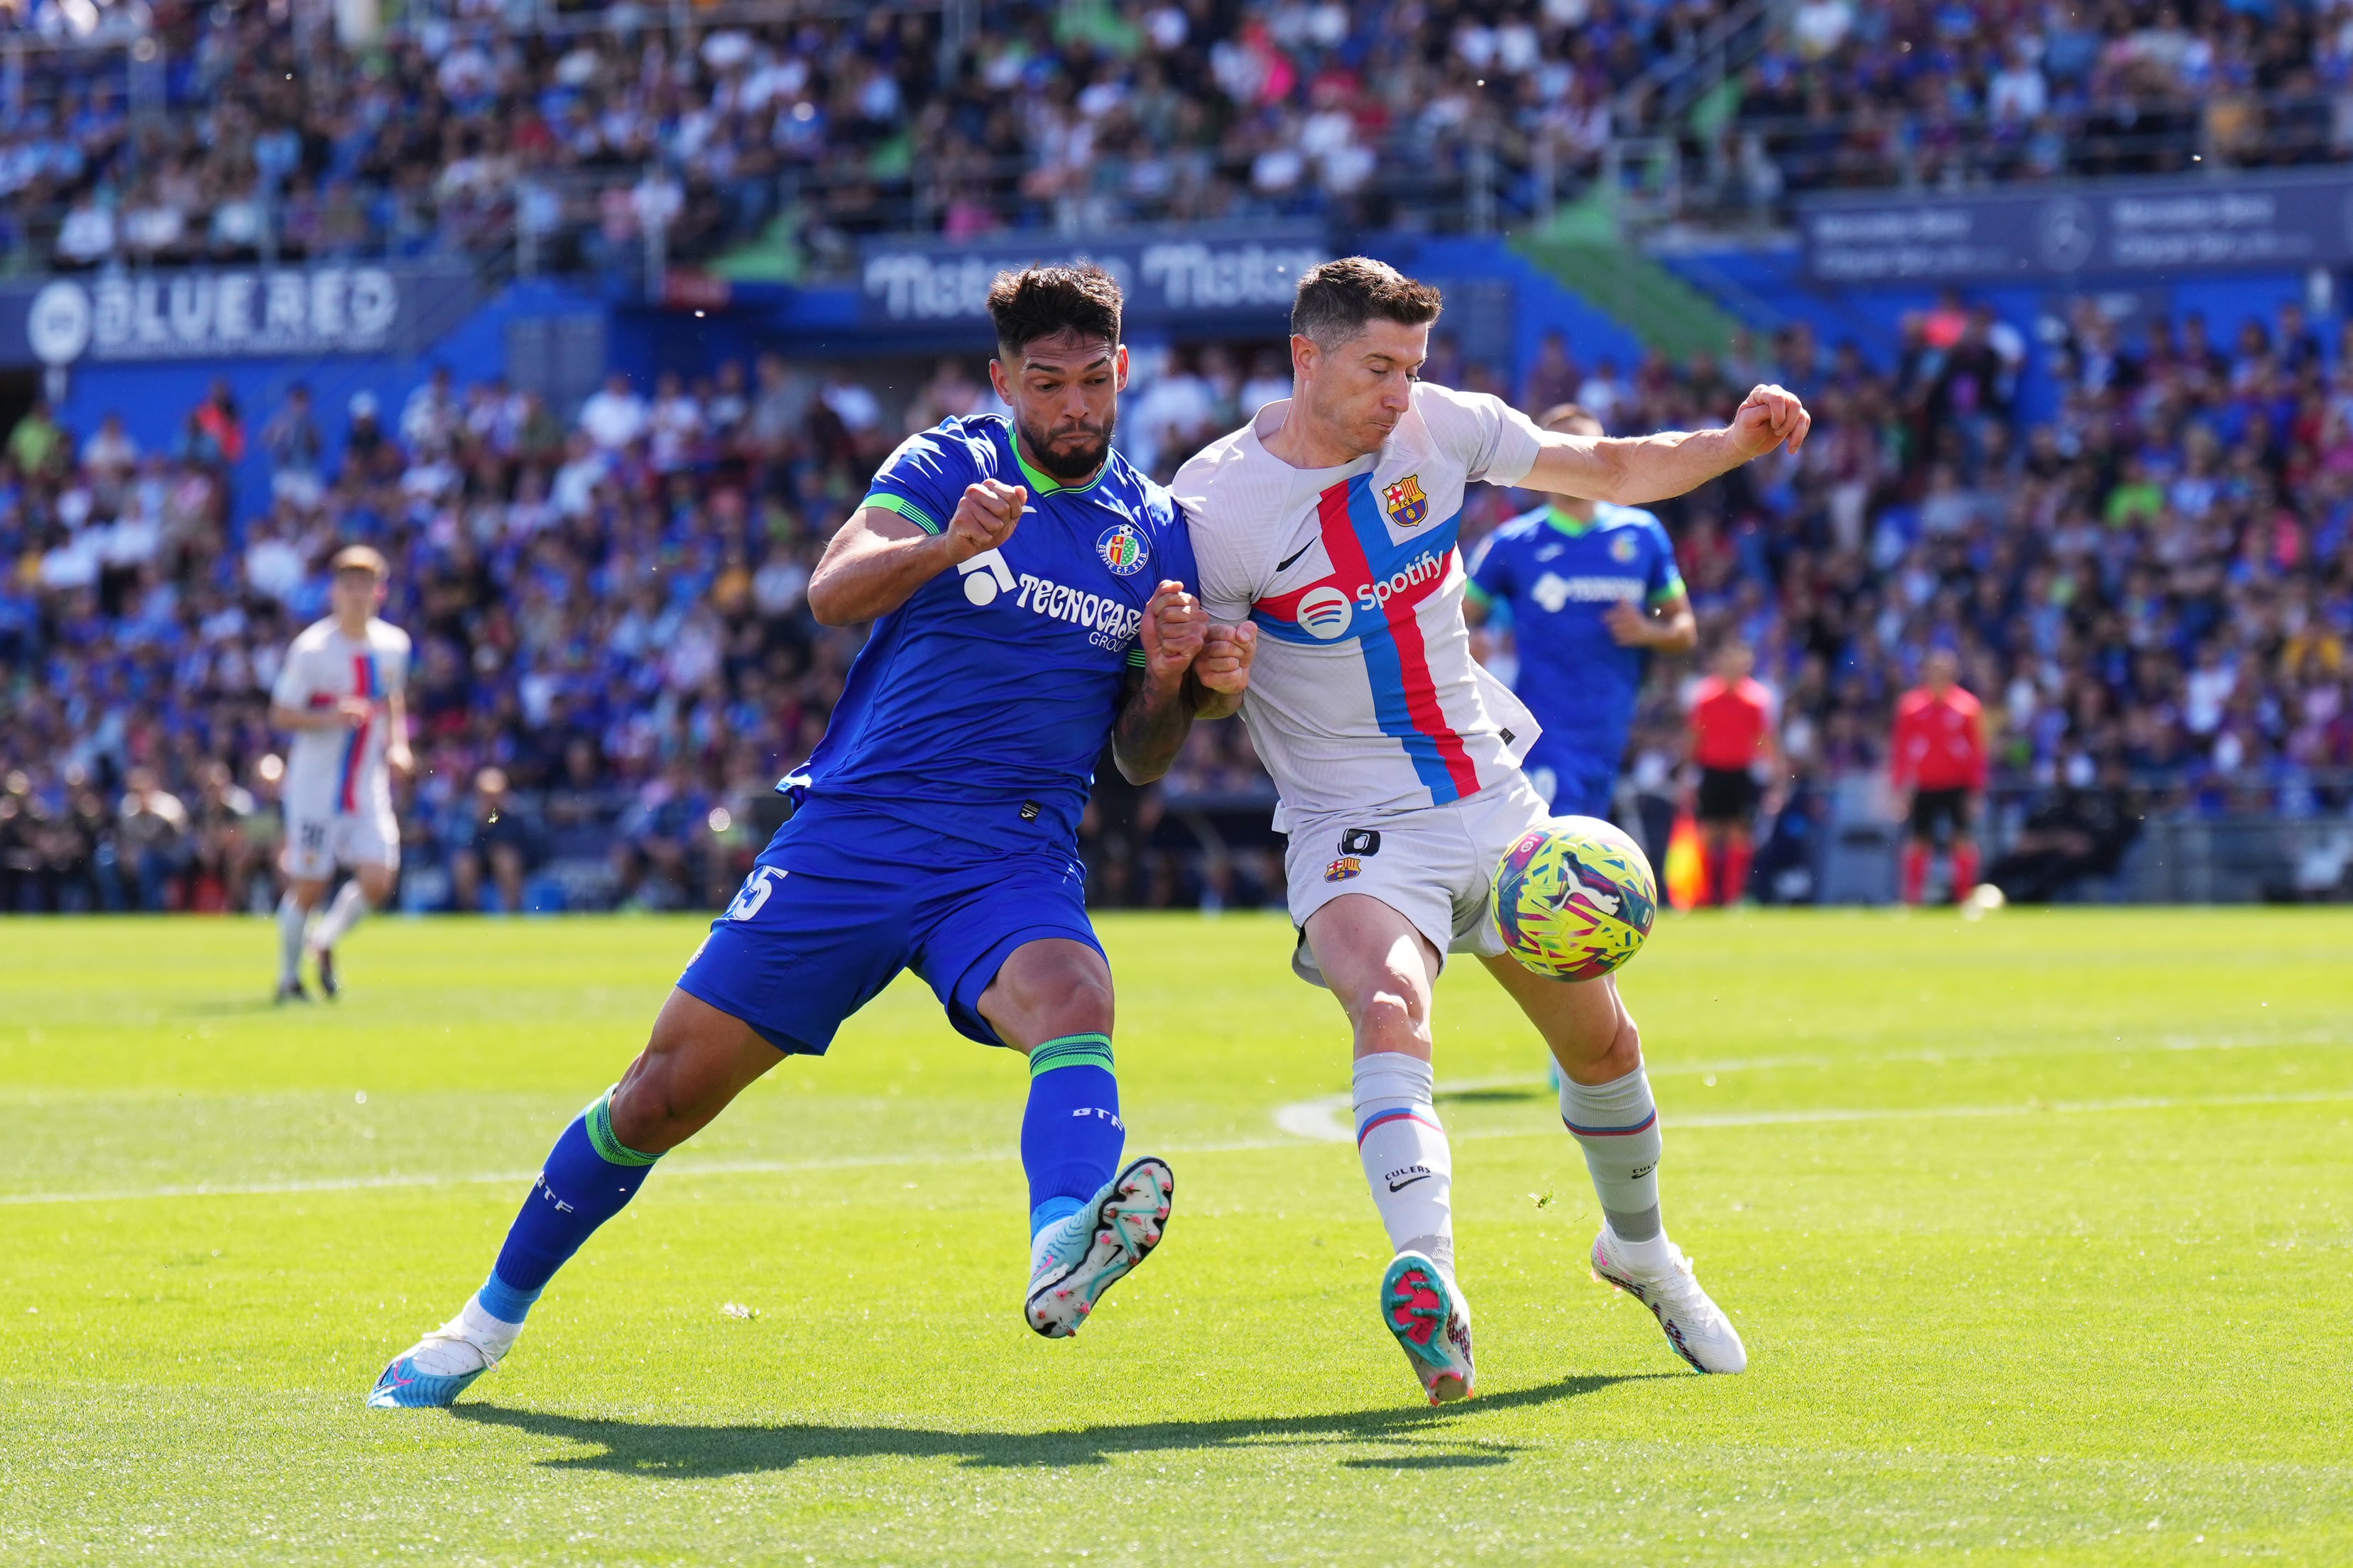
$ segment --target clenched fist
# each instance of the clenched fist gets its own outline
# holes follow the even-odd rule
[[[1258,633],[1255,625],[1245,623],[1231,626],[1213,624],[1208,626],[1201,651],[1192,665],[1195,678],[1205,689],[1229,696],[1239,696],[1247,691]]]
[[[1730,430],[1736,445],[1750,458],[1763,456],[1784,443],[1792,456],[1799,452],[1810,428],[1810,416],[1797,395],[1778,385],[1761,384],[1754,387],[1736,413]]]
[[[1028,491],[1024,487],[1006,484],[995,479],[986,479],[968,486],[944,533],[950,563],[955,565],[1003,544],[1011,534],[1025,509]]]
[[[1179,681],[1203,647],[1208,629],[1207,615],[1198,600],[1175,580],[1161,581],[1145,609],[1138,635],[1145,656],[1147,678],[1158,685],[1170,686]]]

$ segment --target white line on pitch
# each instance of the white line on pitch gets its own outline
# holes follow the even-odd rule
[[[388,1189],[424,1189],[483,1184],[525,1184],[535,1180],[535,1170],[459,1173],[425,1173],[241,1184],[200,1184],[113,1191],[0,1194],[0,1206],[142,1201],[177,1198],[326,1194]],[[1019,1158],[1016,1151],[1006,1149],[944,1154],[915,1152],[797,1161],[715,1161],[663,1167],[666,1181],[740,1174],[816,1173],[876,1167],[931,1166],[1011,1162]],[[1176,1154],[1213,1153],[1295,1147],[1290,1139],[1263,1138],[1191,1145],[1155,1145],[1158,1152]]]
[[[1805,1110],[1672,1115],[1662,1120],[1669,1130],[1856,1122],[1946,1118],[1994,1118],[2051,1114],[2087,1114],[2189,1108],[2218,1108],[2353,1102],[2353,1090],[2204,1097],[2137,1097],[2099,1100],[2037,1102],[2021,1105]],[[1350,1143],[1356,1137],[1352,1127],[1335,1118],[1350,1108],[1350,1095],[1336,1094],[1280,1107],[1273,1117],[1279,1129],[1304,1141]],[[1474,1130],[1450,1134],[1456,1140],[1496,1139],[1552,1135],[1552,1128],[1546,1127]],[[1518,1079],[1506,1080],[1474,1080],[1441,1086],[1439,1097],[1472,1089],[1541,1083],[1540,1079]]]
[[[2195,1109],[2324,1104],[2353,1101],[2353,1090],[2204,1097],[2151,1097],[2019,1105],[1732,1112],[1676,1117],[1669,1124],[1676,1130],[1868,1122],[1942,1118],[1996,1118]],[[508,1172],[452,1174],[422,1174],[235,1184],[181,1185],[111,1192],[0,1194],[0,1206],[144,1201],[190,1197],[296,1194],[528,1183],[534,1172]],[[1010,1150],[958,1153],[855,1156],[810,1161],[751,1161],[683,1164],[666,1172],[670,1180],[739,1174],[815,1173],[860,1168],[999,1163],[1018,1158]],[[1277,1116],[1314,1108],[1324,1118],[1324,1131],[1282,1139],[1244,1140],[1190,1145],[1155,1145],[1168,1154],[1201,1154],[1297,1148],[1296,1137],[1321,1142],[1352,1142],[1354,1133],[1329,1121],[1329,1106],[1345,1104],[1345,1097],[1327,1097],[1282,1108]],[[1549,1126],[1469,1131],[1453,1135],[1461,1141],[1556,1136]],[[1449,1092],[1476,1086],[1497,1087],[1493,1079],[1449,1086]]]

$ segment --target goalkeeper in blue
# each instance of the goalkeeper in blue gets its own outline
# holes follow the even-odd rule
[[[1555,815],[1609,818],[1618,776],[1651,654],[1688,652],[1696,643],[1697,626],[1668,534],[1657,516],[1643,509],[1550,494],[1544,505],[1506,523],[1485,540],[1470,568],[1464,606],[1471,624],[1507,620],[1514,635],[1519,664],[1514,691],[1536,717],[1542,731],[1523,763],[1527,778]],[[1607,433],[1591,415],[1572,403],[1546,411],[1536,423],[1545,431],[1599,438]]]
[[[1113,977],[1084,910],[1075,831],[1106,739],[1124,776],[1139,784],[1165,773],[1196,717],[1234,712],[1248,682],[1255,629],[1212,626],[1192,590],[1197,575],[1187,529],[1167,494],[1112,450],[1117,396],[1127,376],[1116,282],[1094,268],[1035,268],[997,277],[987,299],[999,343],[991,380],[1014,416],[952,418],[907,440],[876,475],[861,508],[833,540],[807,590],[812,612],[828,626],[873,622],[821,745],[782,785],[800,802],[678,980],[638,1058],[559,1137],[483,1283],[455,1317],[390,1363],[368,1398],[375,1406],[445,1405],[508,1353],[554,1273],[635,1194],[658,1163],[786,1054],[823,1055],[841,1023],[907,969],[928,982],[957,1032],[1026,1055],[1030,1082],[1019,1147],[1029,1183],[1031,1264],[1022,1312],[1031,1330],[1053,1339],[1073,1334],[1103,1292],[1149,1255],[1169,1219],[1174,1177],[1158,1158],[1127,1161],[1113,1058]]]

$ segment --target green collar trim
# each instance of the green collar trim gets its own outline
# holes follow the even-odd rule
[[[1547,524],[1572,538],[1579,537],[1598,525],[1599,519],[1580,520],[1566,512],[1556,506],[1548,503],[1546,510]]]
[[[1022,452],[1018,431],[1009,433],[1008,444],[1033,496],[1039,497],[1060,492],[1081,494],[1092,489],[1101,483],[1108,472],[1112,461],[1108,454],[1094,476],[1082,484],[1068,485],[1044,473],[1029,463]]]

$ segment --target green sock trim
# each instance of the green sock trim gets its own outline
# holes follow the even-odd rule
[[[609,1104],[612,1090],[608,1090],[584,1111],[588,1134],[597,1154],[609,1163],[632,1167],[649,1166],[661,1156],[637,1152],[620,1142],[612,1131]]]
[[[1031,1049],[1029,1059],[1032,1079],[1057,1068],[1082,1066],[1096,1066],[1109,1072],[1113,1068],[1112,1042],[1108,1036],[1099,1033],[1087,1033],[1059,1037],[1041,1043]]]

